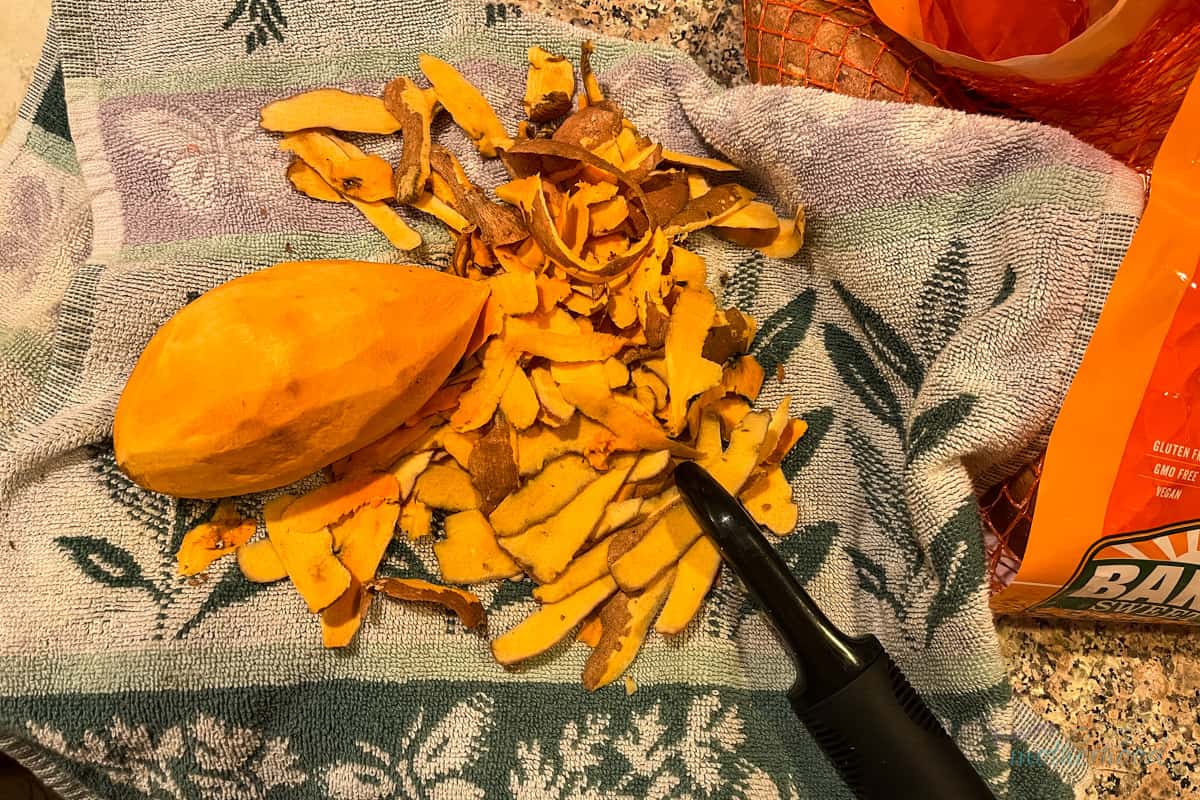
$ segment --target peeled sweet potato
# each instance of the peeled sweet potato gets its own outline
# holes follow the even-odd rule
[[[154,335],[135,366],[117,406],[113,435],[117,462],[137,483],[153,490],[185,497],[213,498],[251,493],[289,484],[353,452],[398,427],[430,398],[457,364],[488,293],[482,285],[425,269],[364,261],[291,262],[232,280],[184,307]]]

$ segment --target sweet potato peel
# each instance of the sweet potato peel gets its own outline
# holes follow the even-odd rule
[[[479,628],[486,620],[486,613],[478,596],[471,592],[453,587],[444,586],[420,579],[387,578],[375,580],[368,585],[368,589],[399,601],[435,604],[454,612],[466,629]]]
[[[791,258],[803,244],[804,208],[778,210],[738,183],[734,163],[669,150],[645,134],[603,90],[591,68],[591,43],[579,52],[579,81],[570,61],[543,48],[530,47],[520,127],[507,131],[495,110],[454,65],[427,54],[419,60],[430,89],[410,76],[395,77],[375,96],[319,89],[272,103],[262,113],[263,128],[280,134],[280,148],[292,155],[286,179],[305,198],[357,209],[399,250],[420,246],[421,238],[404,220],[414,209],[446,226],[451,238],[445,270],[489,287],[487,302],[469,334],[457,369],[403,425],[332,465],[333,482],[302,497],[283,496],[265,508],[268,537],[250,542],[255,526],[225,509],[183,539],[180,569],[193,574],[234,549],[244,577],[254,582],[290,581],[311,612],[320,613],[324,645],[343,648],[357,636],[374,591],[399,599],[441,603],[473,627],[483,623],[483,607],[476,596],[448,585],[401,578],[375,579],[375,571],[393,534],[430,546],[445,584],[532,579],[539,609],[491,643],[496,661],[511,666],[561,645],[592,647],[582,680],[591,691],[621,679],[648,635],[677,635],[695,618],[719,573],[720,559],[674,487],[674,466],[694,459],[742,500],[756,520],[780,536],[792,532],[799,512],[780,464],[808,427],[785,401],[757,411],[765,375],[750,351],[758,325],[742,310],[720,307],[706,260],[685,247],[687,235],[705,228],[726,241],[777,258]],[[498,186],[476,186],[455,154],[433,140],[431,124],[443,109],[485,159],[497,157],[511,180]],[[339,131],[401,137],[398,163],[357,145]]]
[[[244,519],[238,514],[231,501],[226,500],[220,503],[209,521],[194,528],[185,535],[177,553],[178,570],[180,575],[189,576],[201,573],[217,559],[234,552],[249,541],[255,532],[256,524],[253,519]]]

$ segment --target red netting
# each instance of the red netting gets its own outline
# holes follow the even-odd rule
[[[832,0],[745,0],[745,55],[750,76],[755,82],[807,85],[858,97],[960,107],[967,101],[955,83],[939,76],[931,60],[876,19],[865,2]]]
[[[1043,121],[1066,129],[1138,169],[1147,171],[1200,63],[1200,4],[1192,0],[1173,0],[1141,34],[1090,76],[1065,83],[1040,84],[1025,80],[988,78],[940,67],[876,18],[864,0],[744,0],[746,61],[751,78],[758,82],[814,86],[858,97],[948,106]],[[1042,466],[1041,458],[981,496],[990,582],[993,593],[1007,585],[1015,574],[1027,544]]]

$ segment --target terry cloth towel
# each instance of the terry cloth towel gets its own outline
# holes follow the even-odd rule
[[[229,279],[285,259],[350,258],[445,265],[451,240],[436,222],[413,217],[427,245],[401,254],[348,208],[301,198],[285,182],[286,156],[256,123],[263,104],[306,88],[332,86],[375,93],[396,74],[418,75],[417,54],[428,51],[459,65],[515,130],[530,44],[577,57],[584,31],[462,0],[411,2],[64,0],[55,3],[50,42],[18,124],[0,154],[0,720],[0,745],[68,798],[841,798],[849,796],[787,705],[791,671],[769,629],[726,575],[689,631],[670,642],[653,634],[633,670],[636,694],[617,685],[589,695],[578,682],[586,650],[576,643],[513,673],[493,663],[486,639],[431,611],[376,602],[354,648],[331,653],[291,586],[248,584],[228,558],[203,583],[176,576],[173,556],[182,534],[213,508],[143,492],[116,470],[107,436],[122,383],[150,335],[189,299]],[[811,427],[785,466],[802,510],[799,530],[776,544],[833,620],[851,633],[875,632],[1001,798],[1071,799],[1088,776],[1086,766],[1057,733],[1013,699],[987,603],[983,546],[973,493],[1041,448],[1142,208],[1140,178],[1058,130],[935,109],[862,101],[791,87],[720,88],[679,52],[603,39],[594,60],[608,91],[643,131],[676,151],[718,154],[744,166],[752,186],[784,212],[805,205],[809,240],[798,258],[778,262],[698,233],[687,242],[708,260],[716,292],[761,320],[755,351],[768,375],[765,403],[790,395]],[[528,582],[480,586],[493,633],[507,629],[532,608]],[[499,164],[479,160],[459,130],[443,119],[436,137],[459,154],[472,178],[492,188],[503,178]],[[430,547],[396,539],[383,574],[436,575]],[[366,147],[394,158],[398,141],[364,137]]]

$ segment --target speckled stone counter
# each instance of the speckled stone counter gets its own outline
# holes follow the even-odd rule
[[[1024,619],[999,621],[1000,641],[1010,664],[1014,691],[1044,717],[1058,725],[1092,760],[1096,780],[1084,797],[1148,800],[1200,797],[1200,629],[1146,626],[1077,624]],[[721,82],[738,84],[747,80],[741,57],[742,4],[723,0],[522,0],[507,6],[545,13],[611,35],[668,42],[689,52]],[[0,0],[0,16],[7,23],[0,32],[0,132],[7,131],[33,66],[49,10],[49,0]],[[0,796],[29,796],[7,794],[3,768],[0,764]]]

